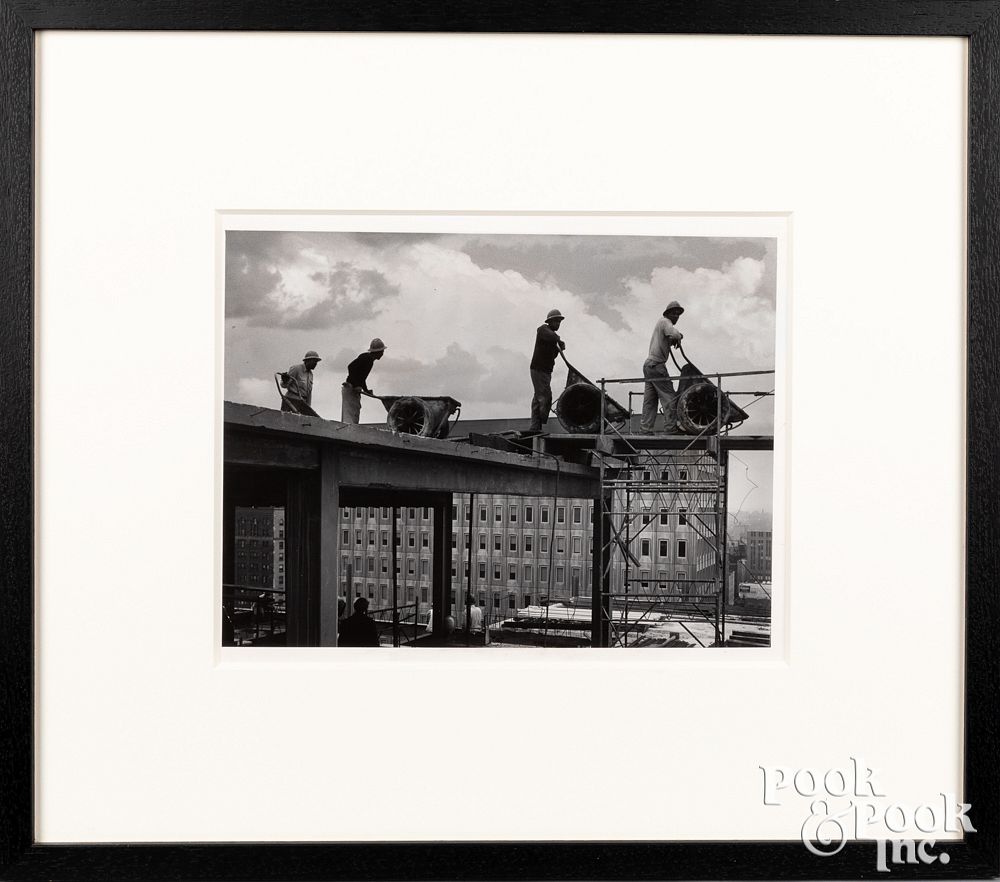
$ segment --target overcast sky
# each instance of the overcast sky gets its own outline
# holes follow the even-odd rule
[[[686,354],[704,372],[773,369],[775,332],[775,240],[657,237],[228,231],[226,243],[226,316],[225,399],[271,407],[280,405],[272,375],[300,361],[306,350],[316,349],[323,358],[314,378],[313,407],[324,417],[340,419],[340,390],[348,363],[378,335],[389,346],[385,357],[375,365],[368,383],[377,394],[449,395],[462,402],[462,419],[530,417],[531,385],[528,370],[536,329],[550,308],[559,308],[567,318],[560,329],[569,361],[591,379],[641,376],[652,328],[670,299],[686,307],[680,322]],[[743,432],[773,433],[772,398],[752,404]],[[379,404],[364,399],[362,423],[385,418]],[[741,380],[740,389],[773,389],[772,377]],[[565,383],[565,367],[558,362],[552,381],[556,397]],[[618,400],[627,404],[626,387],[619,387]]]

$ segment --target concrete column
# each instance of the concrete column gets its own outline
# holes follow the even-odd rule
[[[337,646],[338,610],[338,599],[340,588],[340,542],[339,513],[340,505],[337,455],[331,446],[324,446],[321,451],[320,504],[320,646]],[[352,599],[347,596],[349,606]]]
[[[445,635],[445,619],[451,612],[450,603],[452,551],[451,542],[452,532],[451,517],[452,495],[437,497],[433,507],[434,518],[433,573],[432,600],[433,604],[433,635],[442,639]]]

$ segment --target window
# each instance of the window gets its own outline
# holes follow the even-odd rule
[[[486,533],[479,533],[479,550],[484,551],[486,550]]]
[[[565,537],[557,537],[556,542],[556,552],[561,554],[565,553]]]
[[[532,565],[524,565],[524,578],[525,582],[530,582],[532,578]]]
[[[544,566],[539,566],[539,579],[542,584],[547,583],[548,579],[548,567]]]
[[[368,546],[375,546],[375,531],[368,531]]]
[[[388,564],[387,560],[384,556],[381,560],[381,573],[386,574],[388,571]]]
[[[680,569],[677,573],[677,579],[681,581],[685,581],[687,577],[685,571],[681,570]]]
[[[647,589],[649,586],[650,571],[646,570],[640,570],[640,584],[643,589]]]
[[[659,516],[659,524],[664,526],[669,524],[668,518],[669,516],[668,509],[661,508]]]
[[[415,563],[413,559],[409,559],[407,563],[407,574],[413,576],[411,575],[415,575]]]
[[[502,522],[502,514],[503,508],[498,504],[495,508],[495,522],[499,523]]]
[[[687,524],[687,520],[686,516],[687,508],[679,508],[679,515],[678,524],[682,526]]]
[[[408,518],[412,520],[413,519],[415,519],[415,508],[409,508],[408,511]]]
[[[411,531],[408,534],[408,547],[413,548],[415,547],[415,533]]]
[[[642,517],[642,525],[645,526],[649,525],[651,520],[651,516],[645,513]]]
[[[388,508],[386,507],[382,507],[381,510],[381,517],[383,518],[387,518],[388,516]]]
[[[678,470],[678,480],[685,483],[688,479],[688,471],[685,467]]]
[[[342,530],[342,542],[345,544],[349,543],[349,530]],[[241,541],[241,548],[243,544]]]
[[[388,531],[381,531],[381,547],[388,547],[388,535],[389,537]]]
[[[517,575],[516,565],[510,565],[508,575],[508,581],[516,581]]]
[[[422,510],[422,516],[424,520],[428,519],[429,515],[429,508],[425,506]]]
[[[509,523],[517,523],[517,506],[513,505],[509,507]]]
[[[677,540],[677,558],[682,559],[686,558],[686,540]]]
[[[540,509],[540,522],[544,524],[549,522],[549,508],[546,506],[542,506]]]
[[[355,539],[356,545],[362,545],[362,531],[357,529]]]
[[[516,610],[517,606],[517,599],[515,594],[508,594],[508,608],[512,610]]]
[[[533,537],[527,534],[524,538],[524,552],[533,552]]]
[[[499,610],[500,608],[500,597],[499,593],[495,592],[493,594],[493,608]]]
[[[375,516],[375,511],[374,507],[369,507],[367,513],[369,518],[371,518]]]
[[[556,567],[556,582],[560,584],[564,583],[564,567]]]
[[[458,545],[457,540],[457,534],[453,533],[451,539],[451,545],[452,549],[457,549]]]
[[[647,558],[650,554],[650,539],[642,539],[640,545],[640,555]]]
[[[651,472],[648,470],[644,470],[642,473],[641,480],[646,483],[651,482]]]
[[[582,506],[573,506],[573,524],[582,524]]]
[[[524,606],[530,606],[531,602],[531,595],[524,595]]]
[[[509,539],[509,550],[512,552],[517,552],[517,536],[514,534],[510,534]]]
[[[455,521],[457,520],[458,514],[457,515],[458,510],[456,505],[452,505],[452,520]]]
[[[487,510],[485,506],[480,506],[479,513],[479,518],[480,522],[485,522],[487,519]]]
[[[530,505],[526,505],[524,512],[524,521],[527,523],[533,523],[533,507]]]
[[[578,592],[580,588],[581,576],[581,571],[579,567],[574,567],[572,570],[572,578],[571,585],[574,593]]]
[[[659,570],[657,573],[657,578],[660,583],[665,583],[667,579],[667,574],[665,570]],[[661,584],[659,587],[664,590],[669,591],[669,585]]]
[[[493,577],[494,581],[500,581],[501,577],[501,568],[500,564],[494,564],[494,570]]]
[[[479,562],[479,578],[485,579],[486,575],[486,562]]]
[[[355,556],[355,572],[357,573],[362,570],[362,558],[359,556]]]
[[[546,535],[540,538],[540,551],[544,554],[548,553],[549,539]]]
[[[556,508],[556,522],[561,524],[565,522],[565,507],[560,506]]]
[[[500,534],[494,534],[494,550],[500,552],[502,547],[502,538]]]
[[[428,576],[428,572],[429,564],[428,560],[425,559],[420,561],[420,574],[425,577]]]
[[[350,514],[350,509],[348,508],[343,508],[342,510],[342,514],[344,518],[349,518]],[[242,524],[242,519],[241,522]]]
[[[668,540],[662,539],[659,542],[659,557],[665,558],[669,556],[669,551]]]
[[[428,588],[425,587],[420,589],[421,603],[428,603]]]
[[[401,535],[397,533],[395,536],[395,547],[399,548],[401,545]]]
[[[464,506],[465,518],[466,522],[471,520],[471,506],[467,504]]]
[[[363,510],[361,508],[357,508],[356,510],[355,508],[355,515],[357,519],[361,519],[363,514]]]
[[[478,605],[481,607],[485,605],[485,592],[478,592]]]
[[[429,547],[429,533],[425,531],[421,533],[421,541],[423,549]]]
[[[375,562],[373,557],[367,557],[367,570],[370,574],[374,572],[374,564]]]

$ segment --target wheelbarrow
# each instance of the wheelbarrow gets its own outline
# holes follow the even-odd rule
[[[387,411],[387,425],[394,433],[442,439],[447,438],[451,428],[459,419],[461,407],[460,402],[448,396],[385,396],[369,395],[380,401]],[[455,418],[452,423],[448,421],[454,414]]]
[[[298,397],[285,391],[281,384],[281,380],[282,372],[276,372],[274,378],[279,395],[282,401],[282,410],[288,411],[299,414],[318,418],[319,416],[312,408]]]
[[[566,360],[564,355],[559,352],[568,369],[566,386],[556,403],[555,410],[560,423],[569,434],[596,434],[600,432],[601,424],[601,390]],[[604,418],[613,425],[621,426],[628,422],[629,414],[625,408],[605,393],[604,398]]]
[[[671,349],[671,358],[680,371],[676,404],[676,417],[678,427],[683,434],[698,435],[717,431],[719,423],[723,428],[744,422],[750,416],[724,393],[720,396],[719,390],[688,358],[679,344],[678,349],[686,363],[680,367]]]

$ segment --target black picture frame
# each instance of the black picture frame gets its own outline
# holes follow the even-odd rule
[[[588,842],[309,844],[36,845],[34,838],[34,467],[33,384],[33,338],[34,32],[42,29],[518,32],[962,36],[969,39],[968,247],[967,546],[964,772],[965,800],[973,805],[978,831],[949,846],[950,864],[893,866],[893,878],[990,878],[1000,873],[1000,661],[997,634],[1000,611],[1000,149],[1000,0],[699,0],[622,3],[556,0],[520,4],[504,0],[474,3],[451,0],[288,0],[0,0],[0,378],[0,602],[2,677],[0,681],[0,876],[4,879],[213,879],[477,879],[858,878],[875,875],[875,844],[850,842],[838,855],[817,861],[799,842]]]

